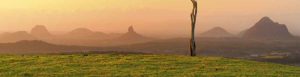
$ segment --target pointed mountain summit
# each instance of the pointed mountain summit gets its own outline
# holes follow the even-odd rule
[[[134,26],[130,26],[128,29],[128,33],[136,33],[133,27]]]
[[[278,22],[275,22],[268,17],[263,17],[262,19],[257,22],[254,26],[244,32],[243,37],[245,38],[249,38],[266,39],[279,39],[288,38],[292,38],[293,36],[289,31],[286,25],[277,23]]]
[[[257,22],[256,24],[270,24],[274,24],[274,22],[271,18],[266,16],[267,17],[264,17]],[[266,26],[268,25],[264,25]]]
[[[130,39],[139,38],[143,38],[145,37],[139,34],[135,31],[133,26],[131,26],[128,28],[128,32],[126,33],[122,36],[121,37],[125,39]]]
[[[44,25],[37,25],[33,28],[32,29],[30,34],[36,37],[39,37],[37,38],[43,37],[43,38],[52,36],[52,35],[47,29]]]
[[[109,46],[118,46],[125,45],[134,44],[147,42],[155,39],[153,38],[146,37],[142,35],[137,32],[136,31],[134,27],[133,26],[129,26],[128,28],[128,32],[127,32],[123,34],[118,35],[117,37],[113,37],[112,39],[108,39],[104,42],[102,42],[102,45]]]
[[[124,41],[141,41],[148,40],[150,39],[136,32],[133,26],[131,26],[128,28],[128,32],[122,35],[120,35],[122,36],[118,38],[119,40]]]
[[[200,34],[200,37],[212,37],[216,38],[227,37],[233,37],[233,34],[230,33],[223,28],[221,27],[215,27],[205,32]]]

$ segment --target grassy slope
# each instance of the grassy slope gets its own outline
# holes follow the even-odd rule
[[[132,76],[136,77],[145,76],[158,77],[156,76],[163,77],[161,76],[169,77],[178,76],[176,77],[191,76],[263,76],[275,76],[290,77],[300,76],[300,68],[298,67],[288,66],[276,64],[255,62],[249,61],[230,59],[215,57],[189,57],[183,56],[161,55],[128,55],[106,54],[100,55],[91,55],[87,56],[79,55],[51,55],[29,56],[0,56],[0,77],[19,76],[36,76],[40,77],[49,76],[56,76],[60,77],[65,76],[78,77],[85,76]]]

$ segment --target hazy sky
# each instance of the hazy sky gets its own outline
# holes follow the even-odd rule
[[[144,34],[181,35],[189,33],[190,25],[190,20],[189,15],[191,11],[191,5],[190,0],[0,0],[0,32],[7,31],[24,30],[28,30],[35,25],[39,24],[48,26],[50,31],[69,31],[75,28],[82,27],[86,27],[94,30],[106,32],[125,32],[127,27],[133,24],[138,31]],[[277,21],[284,24],[287,24],[292,33],[300,33],[300,0],[199,0],[199,7],[198,31],[200,32],[216,26],[221,26],[235,33],[246,29],[250,27],[263,16],[268,16]]]

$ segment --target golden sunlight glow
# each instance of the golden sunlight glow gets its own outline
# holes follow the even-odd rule
[[[124,32],[129,25],[135,25],[140,30],[145,32],[142,33],[150,33],[154,30],[163,32],[167,30],[172,33],[179,32],[183,34],[189,30],[189,16],[191,9],[190,0],[0,0],[0,32],[4,31],[29,30],[33,26],[37,24],[42,24],[47,26],[50,30],[57,31],[64,31],[73,29],[79,27],[87,27],[95,30],[109,32]],[[200,10],[198,24],[202,26],[197,27],[202,31],[217,26],[221,26],[235,32],[248,28],[259,19],[264,16],[269,16],[288,25],[300,25],[297,21],[287,21],[294,19],[300,20],[299,12],[300,13],[298,6],[300,2],[299,0],[199,0]],[[291,28],[300,28],[296,26],[291,26]],[[291,30],[295,32],[297,30]]]

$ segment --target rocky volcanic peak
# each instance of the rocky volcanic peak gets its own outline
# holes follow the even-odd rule
[[[38,25],[36,26],[31,30],[31,34],[34,36],[39,37],[48,37],[53,35],[48,31],[46,27],[42,25]]]
[[[130,26],[128,29],[128,33],[136,33],[133,27],[134,26]]]
[[[128,28],[128,32],[123,36],[130,37],[143,37],[143,36],[139,34],[135,31],[133,26],[131,26]]]
[[[149,39],[139,34],[135,31],[133,26],[131,26],[128,28],[128,32],[121,36],[119,39],[125,40],[129,40],[136,41]]]
[[[200,33],[200,37],[230,37],[234,36],[223,28],[219,27],[214,27],[216,28],[212,28],[212,29],[205,32],[201,34]]]
[[[274,39],[289,38],[293,37],[289,31],[288,30],[287,26],[283,24],[280,24],[271,20],[269,17],[264,17],[259,21],[252,27],[244,32],[243,37],[246,38],[261,38]]]

